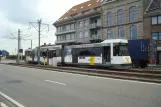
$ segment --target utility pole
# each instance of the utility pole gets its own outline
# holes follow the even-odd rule
[[[37,50],[38,56],[38,60],[37,61],[39,65],[40,62],[40,43],[41,33],[47,26],[48,28],[48,32],[49,30],[49,25],[47,24],[42,23],[42,20],[40,19],[36,22],[30,22],[30,23],[38,32],[38,52]],[[38,30],[34,25],[34,24],[38,24]],[[42,25],[45,25],[45,28],[41,30]]]
[[[39,34],[38,39],[38,45],[39,43],[38,50],[38,64],[40,61],[40,41],[41,29],[41,21],[42,23],[41,19],[39,20],[38,21],[38,30],[39,28],[38,32],[38,36]]]
[[[20,56],[19,52],[20,48],[20,29],[18,29],[18,49],[17,53],[18,51],[17,58],[17,62],[19,65]]]
[[[31,50],[32,48],[32,39],[31,41]]]

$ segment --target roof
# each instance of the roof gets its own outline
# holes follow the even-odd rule
[[[151,1],[146,11],[146,12],[149,11],[160,9],[161,9],[161,0],[151,0]]]
[[[92,47],[96,47],[109,46],[111,42],[112,43],[128,43],[128,40],[124,39],[109,39],[105,40],[103,42],[99,43],[85,44],[77,45],[73,45],[67,46],[64,48],[83,48]]]
[[[55,24],[65,20],[70,16],[84,12],[89,10],[92,9],[99,7],[101,7],[102,3],[104,0],[90,0],[85,2],[74,6],[70,9],[62,16],[53,24]]]
[[[102,42],[100,43],[128,43],[128,40],[124,39],[108,39],[106,40],[105,40]]]

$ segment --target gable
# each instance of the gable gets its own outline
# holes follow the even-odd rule
[[[146,12],[156,10],[161,9],[161,0],[152,0],[147,8]]]

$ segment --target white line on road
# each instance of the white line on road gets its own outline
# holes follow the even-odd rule
[[[79,74],[73,74],[75,73],[71,74],[70,75],[77,76],[87,77],[101,79],[111,80],[118,81],[128,82],[135,83],[145,84],[154,85],[159,85],[160,87],[161,84],[159,83],[145,82],[134,80],[121,79],[113,78],[104,77],[96,76],[91,76]],[[52,73],[61,73],[68,74],[69,75],[69,73],[65,72],[49,71]],[[49,82],[49,81],[48,80],[48,82]]]
[[[6,99],[15,105],[19,107],[26,107],[24,106],[13,99],[1,92],[0,91],[0,96],[4,97]]]
[[[59,82],[48,80],[44,80],[47,82],[55,83],[61,85],[67,85],[67,84]]]
[[[111,80],[116,81],[128,82],[135,83],[145,84],[154,85],[159,85],[160,87],[161,84],[159,83],[145,82],[134,80],[128,80],[124,79],[110,78],[103,77],[91,76],[87,76],[89,77],[93,77],[99,79]]]
[[[0,107],[9,107],[7,105],[2,102],[0,102]]]

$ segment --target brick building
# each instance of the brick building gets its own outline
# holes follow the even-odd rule
[[[157,54],[158,58],[157,57],[158,61],[158,64],[161,64],[161,0],[144,0],[145,13],[144,14],[144,39],[152,39],[157,40],[157,46],[158,44],[157,50],[158,56]]]
[[[132,39],[130,40],[137,39],[143,39],[143,4],[143,0],[106,0],[103,5],[103,27],[104,27],[103,31],[103,35],[104,39],[111,38],[119,38]]]

